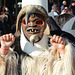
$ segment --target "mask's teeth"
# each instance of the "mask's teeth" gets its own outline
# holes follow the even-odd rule
[[[32,28],[32,33],[34,31]]]
[[[30,32],[32,32],[31,29]]]
[[[36,33],[36,30],[35,31]]]

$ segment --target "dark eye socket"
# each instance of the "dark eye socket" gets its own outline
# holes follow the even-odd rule
[[[40,19],[41,20],[38,20],[34,23],[37,25],[44,25],[44,21]]]
[[[26,25],[26,23],[24,19],[22,22],[23,25]],[[28,23],[29,26],[30,22],[30,20]]]
[[[22,23],[24,25],[26,25],[25,20],[23,20]]]
[[[41,20],[37,20],[33,22],[37,25],[41,25],[39,26],[44,25],[45,22],[44,21],[40,19]],[[26,25],[26,23],[24,19],[22,22],[23,25]],[[29,26],[30,22],[30,20],[28,23]]]

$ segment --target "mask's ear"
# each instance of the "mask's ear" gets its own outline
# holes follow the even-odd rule
[[[46,27],[44,31],[45,36],[46,35],[49,35],[50,33],[50,24],[49,26],[50,22],[49,18],[46,22]]]

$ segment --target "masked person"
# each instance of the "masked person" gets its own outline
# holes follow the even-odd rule
[[[19,13],[17,18],[15,38],[14,37],[12,34],[7,34],[0,37],[1,41],[1,45],[0,52],[3,53],[4,53],[5,56],[3,56],[4,59],[5,57],[5,64],[4,68],[5,72],[4,71],[5,75],[74,75],[75,73],[75,68],[74,64],[75,58],[75,54],[74,56],[75,50],[74,45],[72,45],[70,41],[62,39],[65,38],[57,35],[52,34],[50,41],[49,40],[50,31],[49,20],[50,20],[46,11],[42,6],[38,5],[29,5],[24,7],[23,7]],[[66,36],[67,34],[72,37],[71,38],[71,39],[73,38],[74,39],[71,35],[67,33],[66,32]],[[62,32],[61,35],[63,35]],[[10,49],[14,48],[13,49],[13,50]],[[2,57],[2,55],[4,54],[1,54]],[[1,52],[2,50],[3,52]],[[65,35],[65,32],[64,33]]]

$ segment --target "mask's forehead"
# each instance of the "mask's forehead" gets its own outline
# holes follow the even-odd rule
[[[43,15],[36,13],[32,13],[34,14],[31,14],[29,18],[31,17],[32,18],[43,19],[41,20],[45,21],[45,17]],[[25,14],[22,19],[23,21],[26,17],[27,18]],[[29,20],[29,19],[28,18],[28,20]]]

